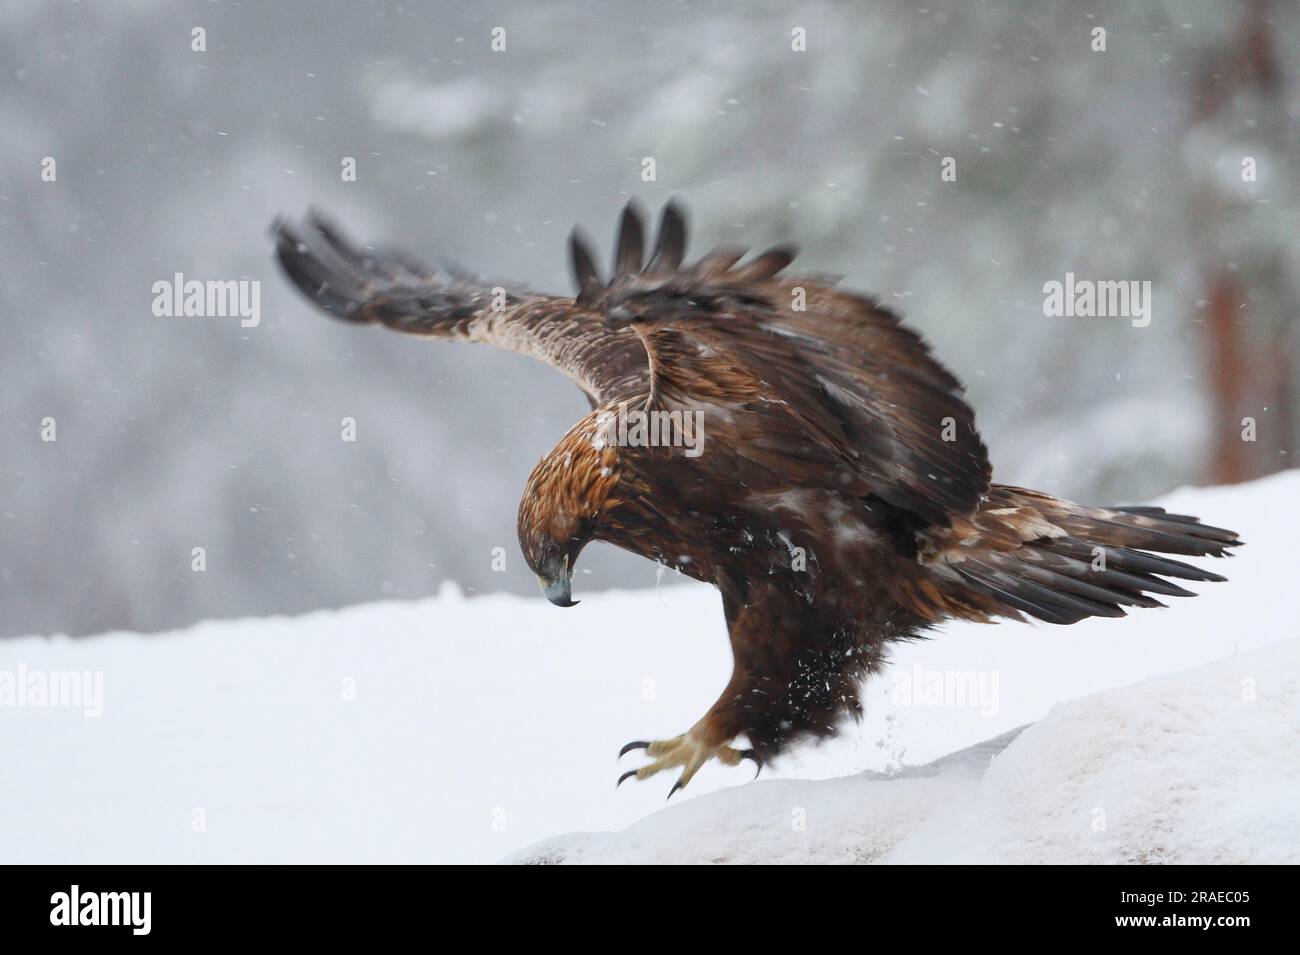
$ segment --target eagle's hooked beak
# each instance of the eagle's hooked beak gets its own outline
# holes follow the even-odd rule
[[[544,596],[553,604],[559,607],[571,607],[580,603],[571,599],[571,575],[569,571],[569,562],[567,555],[558,575],[552,576],[537,576],[539,586]]]

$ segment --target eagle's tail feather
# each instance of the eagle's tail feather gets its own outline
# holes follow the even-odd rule
[[[1242,542],[1234,531],[1204,524],[1189,515],[1171,514],[1158,507],[1095,508],[1078,505],[1037,492],[995,485],[988,501],[967,527],[954,529],[947,537],[932,542],[927,563],[944,595],[961,608],[959,615],[977,618],[1027,615],[1052,623],[1069,624],[1091,616],[1125,616],[1124,607],[1165,607],[1154,595],[1183,598],[1194,593],[1164,578],[1204,582],[1224,581],[1225,577],[1162,554],[1223,557]]]

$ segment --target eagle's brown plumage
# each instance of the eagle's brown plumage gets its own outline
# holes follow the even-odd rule
[[[1086,508],[1039,492],[991,483],[991,466],[959,383],[897,315],[868,298],[839,290],[826,279],[785,275],[795,252],[780,246],[738,265],[744,254],[722,249],[687,267],[685,221],[679,207],[666,206],[648,260],[643,220],[633,204],[622,215],[610,280],[603,280],[587,243],[575,233],[570,251],[578,292],[573,300],[496,287],[450,271],[426,268],[397,253],[352,245],[317,215],[300,227],[276,224],[277,256],[286,273],[313,302],[337,318],[432,337],[488,342],[541,359],[561,369],[587,394],[593,408],[532,472],[520,505],[519,532],[524,555],[552,600],[567,607],[573,563],[589,540],[606,540],[719,587],[734,653],[734,675],[718,701],[689,732],[672,740],[635,744],[655,759],[638,776],[681,765],[683,786],[706,759],[769,758],[797,738],[830,736],[843,716],[860,714],[859,683],[882,665],[888,642],[915,637],[942,619],[1034,618],[1064,625],[1091,616],[1123,616],[1125,606],[1162,606],[1152,595],[1190,596],[1167,578],[1214,582],[1223,578],[1156,553],[1220,557],[1238,543],[1237,534],[1155,508]],[[697,457],[678,447],[616,446],[603,423],[622,410],[702,415],[706,444]],[[729,746],[739,735],[748,738],[748,751]]]

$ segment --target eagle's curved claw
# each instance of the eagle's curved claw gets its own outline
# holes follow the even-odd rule
[[[756,765],[755,778],[756,780],[764,766],[764,762],[752,748],[738,751],[741,760],[750,760]]]
[[[667,795],[669,799],[680,789],[685,788],[701,767],[710,759],[716,759],[725,765],[735,766],[746,759],[752,760],[761,771],[762,761],[752,749],[736,749],[726,743],[716,745],[703,742],[694,731],[666,740],[629,742],[619,751],[620,758],[635,749],[644,749],[652,761],[641,768],[626,772],[618,779],[618,785],[633,777],[643,781],[667,768],[682,767],[682,773]]]

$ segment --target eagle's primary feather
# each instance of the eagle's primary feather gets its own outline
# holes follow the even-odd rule
[[[764,760],[801,737],[831,735],[843,717],[860,715],[859,684],[882,665],[888,642],[916,637],[945,618],[1032,617],[1059,625],[1161,604],[1154,596],[1190,596],[1167,578],[1207,582],[1223,578],[1161,554],[1226,556],[1238,535],[1156,508],[1083,507],[1036,491],[991,483],[991,465],[959,382],[893,311],[822,278],[785,274],[796,252],[782,245],[742,263],[743,252],[722,249],[684,266],[687,232],[683,210],[669,202],[648,255],[642,215],[633,203],[622,212],[609,281],[602,279],[589,243],[575,231],[569,247],[578,294],[570,300],[492,284],[446,269],[425,267],[396,252],[353,245],[318,214],[299,227],[276,223],[277,256],[288,277],[317,305],[336,318],[431,337],[485,342],[533,356],[559,368],[585,392],[593,408],[533,471],[520,504],[519,533],[524,555],[553,602],[571,606],[569,582],[578,555],[589,540],[605,540],[718,586],[735,659],[732,679],[717,702],[690,731],[672,740],[637,744],[654,760],[632,776],[680,765],[684,786],[707,758]],[[631,412],[677,421],[698,415],[703,443],[693,454],[665,443],[611,441],[609,422]],[[744,735],[748,750],[729,746]]]

